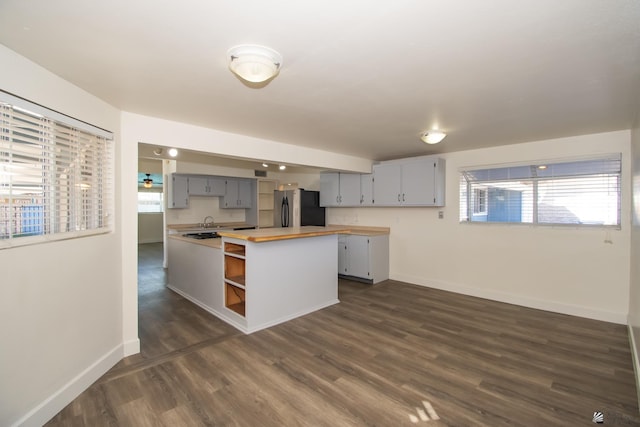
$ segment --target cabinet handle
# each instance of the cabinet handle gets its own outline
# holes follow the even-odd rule
[[[405,199],[405,195],[403,192],[402,196],[402,200],[404,203]]]
[[[400,194],[399,192],[398,194],[398,202],[400,202],[401,201]]]
[[[336,198],[336,202],[339,203],[339,197],[337,194]]]

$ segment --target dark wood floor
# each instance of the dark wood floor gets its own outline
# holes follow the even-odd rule
[[[594,410],[603,412],[605,425],[640,425],[630,350],[625,326],[551,313],[390,281],[373,286],[349,281],[340,281],[340,304],[247,336],[166,289],[161,262],[162,245],[140,245],[139,289],[141,353],[123,360],[46,424],[50,426],[361,426],[400,426],[404,425],[445,426],[591,426]]]

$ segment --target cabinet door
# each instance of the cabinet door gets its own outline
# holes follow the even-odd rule
[[[248,180],[238,180],[238,202],[237,207],[244,208],[248,208],[252,207],[253,203],[252,196],[252,182]]]
[[[370,277],[370,265],[369,261],[370,259],[369,240],[368,236],[352,235],[348,235],[347,244],[347,274],[352,276],[369,279]]]
[[[188,187],[190,195],[199,196],[205,196],[209,195],[208,190],[208,181],[206,177],[188,177]]]
[[[168,193],[169,199],[167,205],[168,208],[187,208],[189,204],[188,195],[188,178],[185,176],[183,176],[172,174],[170,182],[170,187]]]
[[[435,202],[435,170],[434,159],[421,161],[409,162],[402,165],[402,205],[434,206]]]
[[[338,235],[338,274],[347,275],[347,241],[348,235]]]
[[[342,206],[360,206],[360,174],[339,173],[339,184],[340,194],[339,199]]]
[[[338,206],[340,203],[340,173],[325,172],[320,174],[320,206]]]
[[[208,195],[213,196],[225,196],[225,179],[218,177],[209,177],[207,180],[207,187]]]
[[[373,192],[374,196],[374,206],[399,206],[401,203],[401,166],[398,164],[379,164],[373,166],[374,180]]]
[[[220,208],[249,208],[253,205],[252,194],[252,182],[249,180],[244,180],[240,179],[236,180],[232,179],[227,179],[225,185],[225,194],[220,200]]]
[[[236,208],[238,203],[238,181],[233,179],[227,179],[225,182],[225,192],[224,196],[220,200],[220,208]]]
[[[361,186],[360,206],[369,206],[373,205],[373,174],[360,174]]]

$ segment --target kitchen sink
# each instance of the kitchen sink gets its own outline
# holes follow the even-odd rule
[[[199,232],[197,233],[191,233],[183,234],[182,236],[184,237],[201,240],[206,239],[219,238],[222,236],[219,236],[217,232]]]

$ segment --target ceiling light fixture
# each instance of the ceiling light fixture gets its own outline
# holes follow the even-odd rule
[[[443,132],[438,130],[428,130],[430,131],[425,131],[421,136],[421,140],[426,143],[429,144],[436,144],[440,142],[446,137],[446,133]]]
[[[280,165],[279,168],[279,170],[285,170],[286,168],[286,166],[284,165]]]
[[[269,166],[267,163],[262,163],[262,166],[266,168]]]
[[[227,55],[229,59],[229,67],[232,72],[244,80],[253,83],[260,83],[271,79],[278,74],[282,64],[282,57],[279,53],[272,49],[267,47],[256,45],[239,45],[228,50]]]
[[[163,149],[161,148],[157,148],[153,150],[153,154],[157,156],[159,156],[163,153]]]
[[[174,148],[170,148],[168,151],[169,156],[174,157],[176,157],[178,154],[178,150]]]
[[[153,180],[150,177],[150,173],[149,175],[147,172],[146,177],[143,181],[143,184],[144,188],[152,188],[153,184]]]

